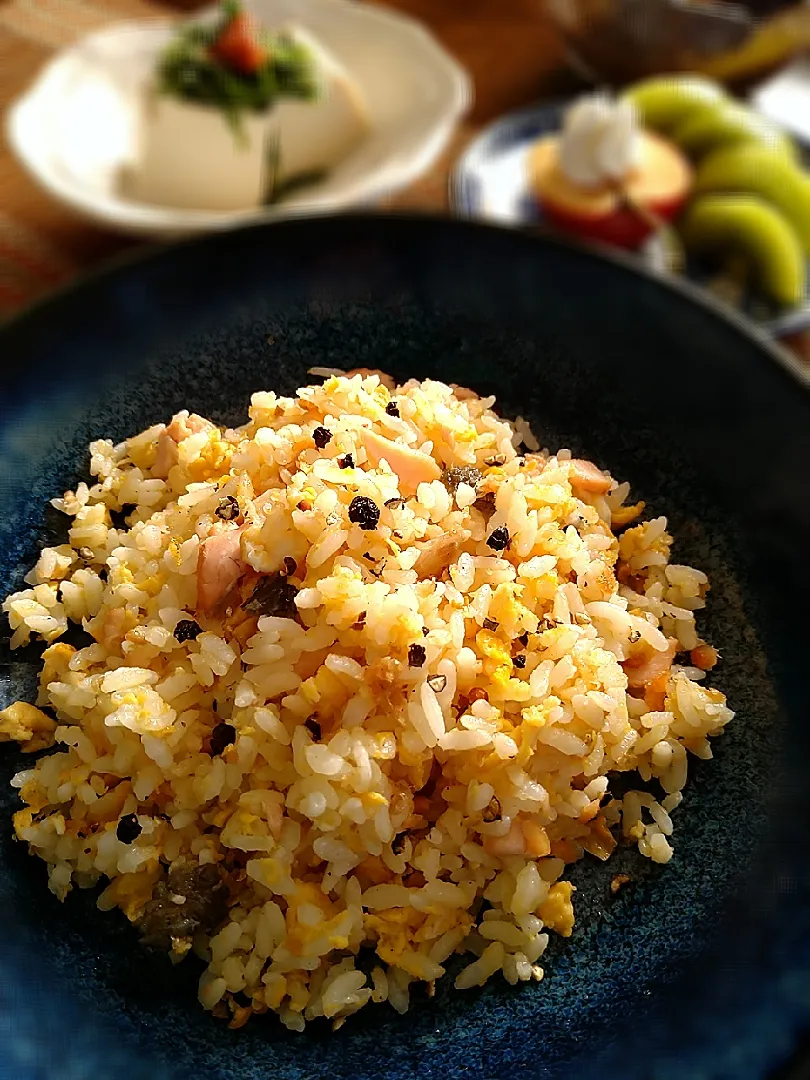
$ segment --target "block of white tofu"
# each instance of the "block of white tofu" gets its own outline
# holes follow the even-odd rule
[[[311,52],[320,88],[316,101],[281,98],[265,113],[242,113],[239,136],[221,108],[193,103],[146,90],[143,97],[136,155],[126,178],[126,195],[139,201],[178,208],[234,211],[260,206],[274,183],[299,175],[325,172],[337,165],[366,135],[370,126],[368,110],[361,91],[344,66],[310,35],[295,25],[285,30]]]
[[[324,172],[338,165],[367,135],[371,126],[368,107],[361,90],[344,65],[309,33],[297,25],[289,25],[283,31],[309,51],[317,68],[320,91],[318,99],[311,102],[287,98],[280,99],[267,119],[272,140],[278,140],[279,154],[278,169],[279,177],[285,180],[297,175]]]
[[[138,149],[134,165],[127,178],[127,195],[139,201],[178,208],[232,211],[261,205],[267,182],[266,140],[267,136],[267,114],[244,113],[237,133],[222,110],[147,92],[143,101]]]

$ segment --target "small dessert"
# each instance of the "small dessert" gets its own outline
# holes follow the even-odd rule
[[[616,101],[599,92],[580,99],[565,114],[562,133],[541,138],[529,151],[528,164],[530,183],[549,221],[561,230],[585,238],[631,249],[639,247],[660,225],[673,219],[683,207],[691,191],[692,171],[686,158],[672,142],[660,135],[641,129],[634,104],[625,100]]]
[[[128,195],[141,201],[180,208],[230,211],[253,208],[279,195],[286,185],[331,169],[352,150],[370,128],[363,95],[344,68],[311,36],[293,25],[271,34],[235,2],[226,2],[218,21],[184,25],[159,57],[153,79],[145,90],[137,152],[127,178]]]

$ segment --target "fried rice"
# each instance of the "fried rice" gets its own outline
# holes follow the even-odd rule
[[[58,897],[103,882],[98,908],[120,908],[149,944],[178,960],[193,952],[202,962],[199,1002],[235,1027],[268,1010],[294,1031],[319,1016],[342,1021],[371,1001],[405,1012],[414,983],[435,984],[455,953],[464,957],[455,987],[478,987],[498,972],[511,984],[541,979],[549,931],[568,937],[574,924],[574,890],[565,868],[587,855],[606,861],[622,838],[658,864],[672,858],[673,812],[681,802],[689,754],[711,758],[710,742],[733,717],[721,693],[701,683],[719,657],[695,627],[709,584],[701,571],[673,563],[666,520],[628,502],[629,486],[567,451],[542,452],[524,421],[508,423],[493,412],[494,400],[432,380],[395,386],[383,373],[359,371],[300,389],[294,399],[256,392],[246,425],[233,431],[186,411],[117,445],[101,439],[89,447],[93,486],[82,484],[53,503],[70,518],[69,543],[43,549],[22,590],[5,601],[14,647],[45,641],[37,704],[14,702],[0,713],[0,734],[32,752],[58,746],[12,779],[25,806],[13,817],[16,836],[47,863],[50,889]],[[623,771],[638,773],[637,789],[614,798],[610,780]],[[78,649],[60,640],[72,622],[85,628],[88,644]]]

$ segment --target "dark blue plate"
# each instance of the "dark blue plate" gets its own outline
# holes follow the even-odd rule
[[[83,475],[90,438],[120,439],[184,406],[229,423],[243,420],[250,391],[266,387],[292,394],[311,366],[382,366],[400,378],[434,376],[497,393],[503,414],[528,416],[545,444],[569,446],[632,480],[639,497],[670,517],[678,559],[706,569],[713,584],[705,631],[725,657],[716,677],[738,714],[709,762],[696,762],[676,826],[676,858],[663,869],[625,848],[606,866],[589,858],[574,869],[578,923],[572,938],[549,947],[544,983],[514,989],[495,981],[482,990],[417,998],[408,1017],[370,1007],[335,1034],[315,1024],[301,1037],[265,1016],[234,1033],[198,1007],[194,960],[176,966],[142,951],[122,915],[97,913],[93,894],[76,890],[62,906],[47,891],[43,866],[11,838],[10,816],[18,804],[6,781],[25,759],[7,746],[0,751],[0,1073],[15,1080],[193,1077],[209,1080],[504,1080],[508,1078],[761,1078],[783,1064],[810,1023],[810,863],[807,840],[810,493],[810,399],[807,382],[790,358],[686,284],[666,284],[625,259],[610,260],[559,241],[455,221],[351,216],[296,221],[201,239],[118,266],[46,303],[0,333],[0,592],[17,586],[41,543],[57,535],[61,524],[44,503]],[[0,704],[33,691],[36,649],[12,654],[0,644]],[[608,884],[618,870],[633,881],[613,898]]]
[[[517,227],[535,227],[544,220],[542,208],[528,186],[524,161],[526,149],[537,139],[560,130],[564,111],[571,101],[557,101],[528,107],[503,117],[482,131],[467,148],[457,163],[450,182],[451,205],[457,216]],[[741,310],[776,338],[810,327],[810,293],[801,307],[785,310],[777,310],[753,293],[741,298]],[[653,269],[665,267],[665,259],[659,244],[654,238],[638,255]],[[711,276],[698,263],[686,266],[686,275],[699,284],[707,285]]]

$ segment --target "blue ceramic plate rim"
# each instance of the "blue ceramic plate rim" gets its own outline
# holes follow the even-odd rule
[[[687,280],[676,279],[666,282],[666,287],[687,296],[691,302],[711,311],[713,315],[734,326],[737,331],[756,341],[760,351],[786,370],[804,390],[810,388],[810,375],[788,354],[776,345],[761,331]],[[100,270],[84,283],[70,286],[53,298],[49,298],[23,313],[14,323],[45,316],[49,307],[58,302],[69,302],[76,293],[88,289],[92,291],[93,286],[104,280],[136,270],[139,264],[154,257],[159,259],[162,248],[157,248],[121,257],[113,264]],[[553,246],[582,250],[591,257],[618,264],[640,276],[658,277],[636,260],[619,252],[598,253],[556,236],[550,236],[547,241]],[[418,221],[445,221],[424,215],[397,214],[386,217]],[[366,220],[370,218],[380,218],[384,221],[386,216],[374,214],[346,215],[350,219]],[[183,246],[205,248],[212,242],[210,237]],[[493,226],[476,224],[475,229],[504,231]],[[791,1020],[791,1029],[795,1035],[798,1013]],[[238,230],[242,232],[265,233],[262,228]],[[5,328],[0,328],[0,341],[5,329],[12,330],[15,323]],[[0,1016],[0,1031],[3,1022],[8,1023],[8,1017]],[[275,230],[290,226],[289,222],[286,226],[272,226]],[[14,1076],[19,1078],[22,1074],[15,1071]],[[214,243],[209,251],[213,254]],[[331,220],[326,215],[324,221]]]
[[[504,115],[483,129],[465,149],[453,169],[449,179],[449,192],[451,211],[461,218],[482,221],[490,220],[481,207],[481,195],[480,160],[498,156],[505,151],[526,143],[541,134],[559,130],[563,111],[572,99],[556,99],[549,102],[538,103]],[[804,305],[761,320],[747,315],[753,323],[775,338],[810,328],[810,288]],[[504,227],[533,229],[543,222],[542,209],[534,202],[537,219],[523,222],[502,223]],[[644,257],[630,255],[631,259],[650,268],[650,262]],[[591,245],[603,254],[616,251],[606,245]],[[718,301],[724,309],[740,314],[733,307]],[[686,280],[690,280],[700,288],[700,283],[687,276]]]

